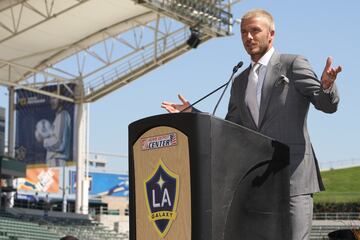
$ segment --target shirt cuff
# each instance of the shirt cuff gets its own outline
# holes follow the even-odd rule
[[[332,93],[332,91],[334,84],[333,84],[328,88],[326,89],[322,88],[324,93],[329,94],[331,91]]]

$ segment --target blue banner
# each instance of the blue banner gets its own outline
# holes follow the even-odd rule
[[[16,149],[16,159],[25,161],[28,164],[46,164],[50,167],[61,166],[65,163],[73,160],[73,137],[74,115],[74,104],[66,101],[21,89],[16,91],[16,137],[15,141]],[[62,85],[60,91],[62,96],[71,96],[71,93]],[[57,86],[48,86],[41,89],[49,92],[53,92],[57,91]],[[74,89],[74,85],[70,85],[70,89]]]
[[[89,190],[89,195],[94,197],[99,196],[120,196],[125,197],[129,195],[128,175],[122,174],[98,173],[90,172],[89,175],[90,179]],[[70,171],[70,193],[74,194],[76,191],[76,171]]]

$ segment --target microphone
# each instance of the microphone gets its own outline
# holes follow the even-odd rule
[[[226,90],[234,75],[238,70],[238,69],[242,67],[243,63],[241,60],[237,65],[233,67],[233,71],[231,76],[229,80],[224,84],[219,87],[211,92],[205,96],[201,98],[181,111],[180,112],[180,113],[185,111],[193,107],[193,106],[201,101],[219,90],[224,87],[226,87],[225,88],[220,98],[217,103],[213,112],[213,116],[215,112],[217,107],[219,104]]]
[[[238,70],[238,69],[242,67],[243,63],[241,60],[236,66],[234,66],[233,70],[233,74],[235,74]],[[232,78],[233,77],[229,78],[232,79]]]

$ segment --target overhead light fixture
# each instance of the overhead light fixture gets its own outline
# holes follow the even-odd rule
[[[200,37],[200,33],[197,29],[191,28],[190,27],[190,32],[191,32],[190,36],[186,43],[192,48],[197,48],[197,47],[200,43],[201,42]]]
[[[155,11],[164,13],[166,15],[176,19],[184,23],[189,26],[201,26],[202,33],[213,36],[223,36],[231,34],[232,20],[232,14],[224,9],[223,8],[222,0],[151,0],[132,0],[137,3],[141,4]]]

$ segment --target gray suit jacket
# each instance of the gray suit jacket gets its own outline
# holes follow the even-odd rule
[[[275,51],[268,65],[263,86],[260,106],[259,121],[259,126],[257,127],[247,106],[245,100],[245,95],[250,67],[246,69],[239,75],[235,79],[232,85],[230,100],[226,119],[248,128],[252,129],[286,144],[290,147],[290,195],[293,196],[317,192],[324,189],[320,174],[317,160],[311,144],[307,128],[307,116],[310,104],[311,103],[319,110],[328,113],[336,112],[339,98],[335,84],[330,93],[325,93],[321,87],[320,82],[311,67],[308,61],[301,56],[285,54],[279,54]]]

